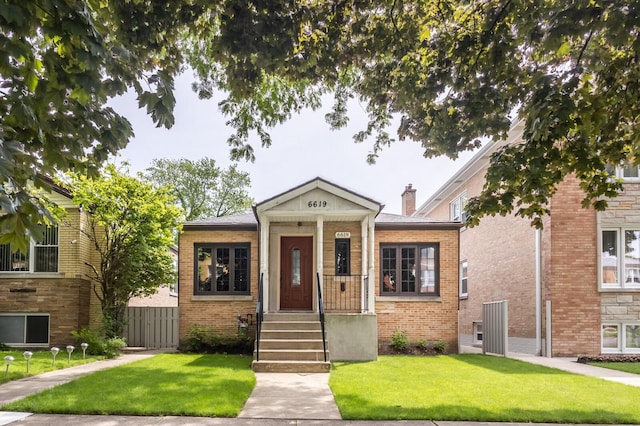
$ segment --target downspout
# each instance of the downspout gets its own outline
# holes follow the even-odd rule
[[[542,345],[541,343],[542,339],[541,333],[542,323],[541,300],[541,286],[542,276],[541,266],[542,262],[541,243],[541,230],[536,228],[535,247],[535,298],[536,330],[536,355],[541,357],[542,353],[541,351]]]

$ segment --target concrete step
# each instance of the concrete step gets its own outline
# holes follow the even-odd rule
[[[280,312],[276,313],[265,313],[263,323],[269,321],[283,321],[287,322],[294,321],[314,321],[319,322],[319,314],[315,313],[307,312]]]
[[[263,361],[262,359],[259,361],[253,361],[252,366],[254,372],[268,372],[297,373],[328,373],[330,370],[330,362],[316,361]]]
[[[267,340],[269,339],[274,340],[278,339],[293,340],[299,339],[302,340],[318,339],[322,340],[322,334],[321,330],[267,330],[263,329],[261,332],[261,342],[263,338]]]
[[[322,349],[310,349],[312,350],[304,349],[299,350],[283,349],[268,349],[266,350],[261,348],[260,353],[260,361],[324,361],[324,354]],[[327,360],[330,359],[328,351],[327,353]],[[255,350],[254,352],[254,360],[256,357]]]
[[[323,347],[322,338],[317,339],[260,339],[260,350],[284,350],[288,349],[297,350],[321,350]]]
[[[263,330],[321,330],[321,325],[319,321],[263,321],[261,329]]]

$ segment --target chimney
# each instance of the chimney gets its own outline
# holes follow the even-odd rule
[[[412,188],[412,184],[408,184],[405,188],[404,192],[402,194],[402,215],[407,216],[411,216],[416,210],[416,190]]]

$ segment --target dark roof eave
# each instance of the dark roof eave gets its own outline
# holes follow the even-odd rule
[[[185,230],[213,231],[257,231],[259,225],[255,224],[184,224],[182,229]]]
[[[375,230],[411,230],[409,229],[418,230],[458,230],[463,227],[463,223],[448,222],[443,223],[375,223]]]

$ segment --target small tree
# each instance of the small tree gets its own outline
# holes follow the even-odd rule
[[[201,218],[226,216],[240,212],[250,207],[253,201],[246,191],[250,184],[250,179],[248,173],[240,171],[235,164],[225,170],[217,166],[215,160],[205,157],[196,161],[183,158],[179,159],[153,159],[151,167],[147,168],[145,175],[146,179],[159,185],[168,186],[178,202],[185,212],[185,220],[189,221]]]
[[[108,165],[99,178],[91,179],[76,173],[68,173],[66,185],[72,190],[74,203],[89,211],[88,222],[81,232],[87,237],[99,256],[96,263],[87,262],[94,282],[93,290],[101,304],[104,330],[107,338],[121,336],[123,332],[125,309],[130,298],[154,293],[159,285],[173,281],[175,277],[172,258],[168,250],[173,244],[172,231],[180,226],[181,214],[167,188],[159,187],[119,172],[113,165]]]

